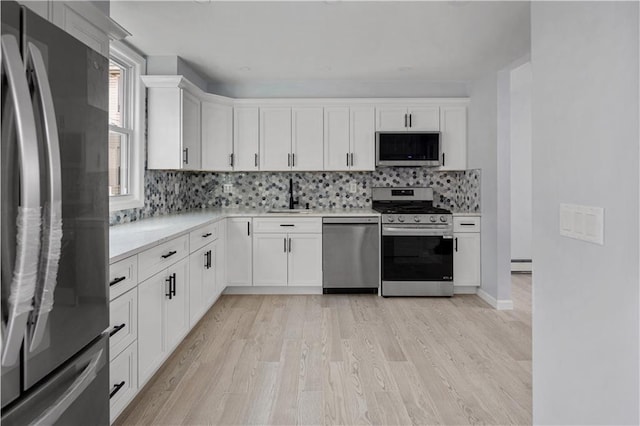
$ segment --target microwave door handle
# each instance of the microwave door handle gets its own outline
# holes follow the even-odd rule
[[[1,37],[2,57],[2,71],[7,77],[9,97],[12,101],[15,117],[11,112],[11,108],[5,108],[4,118],[15,118],[15,125],[17,140],[20,181],[21,204],[18,209],[16,239],[16,253],[8,301],[8,316],[2,343],[1,366],[6,367],[12,366],[17,362],[31,309],[37,281],[38,261],[40,249],[41,208],[40,203],[40,169],[36,128],[30,93],[16,37],[8,34]],[[12,125],[7,119],[3,126],[3,137],[11,134],[4,131]]]
[[[48,187],[50,203],[44,207],[43,228],[43,244],[41,262],[43,274],[42,280],[41,293],[36,296],[34,313],[35,323],[32,333],[29,350],[33,352],[38,348],[44,336],[49,314],[53,307],[58,268],[61,253],[62,237],[62,207],[61,170],[60,149],[54,104],[45,64],[40,50],[33,43],[28,43],[27,54],[27,68],[32,69],[43,117],[44,130],[46,146],[46,160],[48,164],[49,175]]]

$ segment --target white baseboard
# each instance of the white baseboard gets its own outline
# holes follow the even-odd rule
[[[499,300],[490,295],[482,289],[478,289],[477,294],[479,297],[495,309],[498,310],[513,310],[513,301],[509,299],[505,299]]]
[[[479,287],[473,286],[454,286],[454,294],[477,294],[478,288]]]
[[[235,295],[299,295],[322,294],[322,287],[320,286],[305,287],[301,286],[296,287],[280,286],[235,286],[227,287],[222,294]]]
[[[512,260],[511,265],[511,272],[532,272],[532,262],[530,261],[523,261],[513,262]]]

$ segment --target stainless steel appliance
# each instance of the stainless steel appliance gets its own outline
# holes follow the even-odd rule
[[[453,232],[452,215],[450,211],[433,206],[433,192],[432,188],[406,187],[404,188],[373,188],[373,209],[382,213],[382,262],[382,283],[381,292],[383,296],[453,296]]]
[[[323,293],[377,293],[379,285],[379,219],[375,217],[324,217],[323,222]]]
[[[440,166],[441,150],[440,132],[393,132],[381,131],[376,133],[376,166]]]
[[[1,186],[1,228],[2,348],[1,421],[3,425],[46,424],[109,424],[108,338],[102,333],[108,326],[107,272],[108,258],[108,193],[107,189],[108,107],[108,60],[50,23],[12,1],[1,1],[2,93]]]

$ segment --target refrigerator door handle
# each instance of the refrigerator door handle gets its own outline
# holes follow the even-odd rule
[[[18,209],[16,228],[16,254],[9,294],[7,323],[4,327],[1,365],[5,367],[15,365],[19,355],[33,301],[36,285],[40,244],[41,211],[40,206],[40,169],[36,128],[30,94],[17,40],[14,35],[1,35],[2,55],[2,69],[7,78],[10,95],[14,105],[19,159],[21,204]]]
[[[28,43],[27,54],[27,69],[32,70],[37,89],[35,93],[39,95],[39,101],[42,114],[46,146],[45,156],[50,176],[48,181],[49,203],[44,205],[44,214],[42,227],[43,237],[42,255],[40,259],[41,269],[43,276],[38,289],[40,293],[36,294],[35,307],[33,314],[34,324],[31,334],[29,350],[33,352],[38,348],[45,334],[49,313],[53,308],[55,287],[56,287],[58,267],[61,254],[62,236],[62,202],[60,149],[54,104],[45,64],[40,50],[33,43]]]
[[[103,361],[103,356],[104,350],[101,349],[90,361],[86,368],[82,372],[73,382],[69,388],[47,409],[31,424],[40,425],[50,425],[55,423],[61,416],[97,377],[97,372],[101,366]]]

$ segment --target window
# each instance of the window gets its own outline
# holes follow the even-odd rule
[[[112,42],[110,47],[109,80],[109,133],[108,150],[109,164],[108,173],[110,204],[111,211],[144,206],[144,110],[145,92],[140,77],[145,71],[145,59],[121,42]]]

